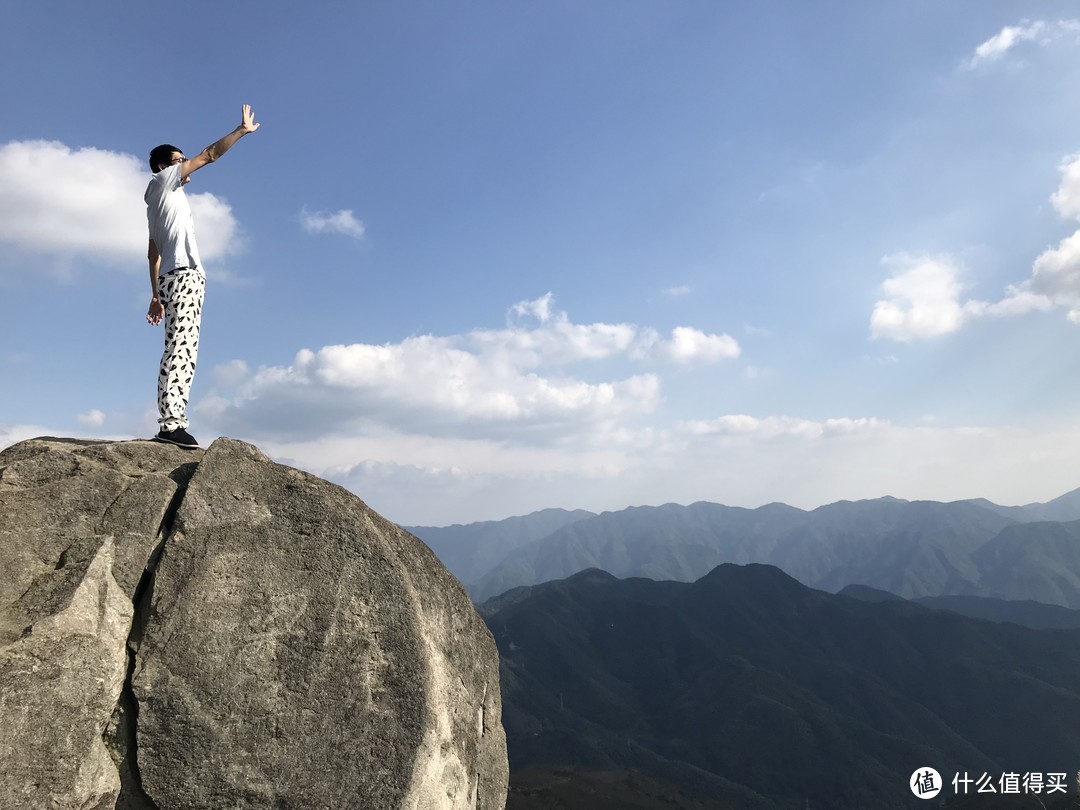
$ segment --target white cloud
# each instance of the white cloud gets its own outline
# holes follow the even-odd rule
[[[552,307],[554,300],[554,295],[550,291],[536,299],[519,302],[511,306],[511,312],[519,318],[532,317],[544,324],[552,318]]]
[[[1047,249],[1036,258],[1033,264],[1031,277],[1022,283],[1009,287],[1005,298],[986,309],[990,314],[1013,315],[1034,311],[1045,311],[1055,307],[1067,308],[1067,318],[1076,323],[1080,323],[1080,229],[1065,238],[1055,247]],[[1052,205],[1063,217],[1080,220],[1080,156],[1075,155],[1066,159],[1059,167],[1062,177],[1059,187],[1050,197]]]
[[[1006,26],[999,32],[978,46],[968,64],[972,68],[984,62],[1000,59],[1005,53],[1021,42],[1034,40],[1041,36],[1047,31],[1048,27],[1046,23],[1042,21],[1019,26]]]
[[[680,326],[672,330],[671,339],[663,344],[663,352],[671,361],[682,364],[686,364],[698,362],[711,363],[726,359],[738,357],[741,351],[736,340],[728,335],[707,334],[694,328]]]
[[[556,433],[577,432],[594,423],[630,412],[643,413],[654,409],[659,396],[659,379],[650,373],[595,384],[556,373],[546,376],[497,356],[468,346],[466,338],[442,338],[425,335],[386,345],[352,344],[300,351],[291,366],[258,369],[231,400],[214,400],[212,418],[226,426],[275,433],[288,425],[309,435],[344,433],[359,429],[416,431],[439,435],[492,435],[530,440],[530,429]],[[294,419],[297,411],[305,413],[305,420]]]
[[[1035,311],[1046,311],[1052,308],[1054,304],[1047,296],[1032,292],[1024,285],[1011,285],[1006,289],[1007,296],[1000,301],[992,304],[980,304],[972,306],[973,314],[1003,316],[1016,316]]]
[[[974,319],[987,316],[1005,317],[1047,311],[1056,307],[1066,307],[1068,319],[1080,325],[1080,229],[1053,248],[1046,249],[1034,262],[1031,277],[1022,283],[1008,286],[1003,297],[994,303],[973,299],[961,300],[963,288],[958,280],[958,269],[952,257],[913,257],[905,255],[889,257],[884,262],[900,266],[901,270],[884,282],[883,287],[886,297],[876,302],[871,315],[871,337],[905,342],[942,336],[956,331]]]
[[[624,355],[640,362],[656,363],[671,362],[680,364],[713,363],[738,357],[741,350],[736,340],[727,335],[708,334],[691,327],[675,326],[669,339],[662,339],[655,329],[626,323],[614,324],[601,323],[573,324],[566,312],[554,310],[554,296],[550,292],[535,300],[519,302],[510,308],[510,314],[519,319],[503,330],[477,330],[469,334],[469,340],[484,350],[523,367],[564,365],[582,361],[595,361]],[[530,319],[537,321],[539,326],[531,327]]]
[[[151,172],[143,161],[131,155],[92,148],[73,149],[56,141],[14,141],[0,146],[0,241],[29,253],[69,259],[91,259],[145,271],[147,236],[145,206],[142,197]],[[188,193],[199,236],[200,251],[207,260],[236,250],[236,223],[228,203],[210,193]]]
[[[742,414],[724,416],[710,420],[693,420],[679,423],[676,427],[676,433],[694,437],[710,436],[752,438],[756,440],[770,440],[780,438],[820,439],[835,435],[846,435],[879,431],[889,427],[888,423],[874,418],[836,418],[819,421],[783,416],[774,416],[759,418]]]
[[[324,211],[310,212],[305,209],[301,212],[300,219],[301,225],[306,232],[313,234],[335,233],[359,239],[363,237],[366,229],[364,223],[355,216],[353,210],[345,209],[334,212]]]
[[[1024,296],[1029,300],[1040,304],[1047,302],[1069,308],[1069,318],[1075,320],[1076,311],[1080,306],[1080,230],[1065,239],[1055,248],[1047,249],[1034,261],[1031,279],[1020,286],[1010,300],[1014,300]]]
[[[651,328],[639,330],[629,351],[630,356],[642,362],[664,362],[682,365],[709,364],[738,357],[742,352],[737,340],[726,334],[709,334],[692,327],[679,326],[672,329],[669,339],[662,339],[657,331]]]
[[[886,297],[875,304],[871,317],[871,335],[875,338],[884,338],[902,342],[939,336],[958,330],[967,319],[982,312],[986,305],[977,301],[960,302],[961,286],[957,278],[958,268],[950,257],[919,257],[900,254],[884,258],[884,264],[897,266],[901,269],[883,283],[883,290]]]
[[[1064,159],[1059,166],[1062,177],[1059,187],[1050,197],[1051,203],[1061,216],[1067,218],[1080,219],[1080,155],[1071,155]]]
[[[28,439],[44,436],[54,435],[62,435],[62,432],[35,425],[17,424],[0,424],[0,450],[9,446]]]
[[[671,297],[680,297],[689,295],[692,289],[689,285],[679,285],[666,288],[662,291],[664,295]]]
[[[1080,30],[1080,20],[1066,19],[1051,22],[1041,21],[1022,21],[1019,25],[1003,27],[999,32],[982,43],[976,48],[973,54],[964,64],[968,69],[974,69],[982,65],[1001,60],[1008,52],[1013,50],[1023,43],[1033,42],[1041,46],[1047,45],[1068,35],[1076,35]]]
[[[212,261],[222,256],[236,254],[243,249],[244,241],[241,236],[230,206],[225,200],[210,193],[193,193],[186,191],[194,219],[200,255],[206,261]],[[146,237],[143,233],[139,246],[139,256],[145,255]],[[223,271],[216,267],[211,270],[216,281],[222,279]],[[143,207],[140,223],[145,229],[145,207]]]
[[[106,414],[99,409],[93,409],[88,412],[77,415],[77,421],[82,425],[86,427],[100,427],[106,422]]]
[[[519,303],[510,308],[511,322],[503,329],[479,329],[457,336],[414,335],[397,343],[336,345],[298,351],[291,365],[261,368],[252,373],[236,362],[214,374],[219,386],[235,390],[215,393],[198,404],[201,415],[220,427],[277,436],[288,430],[293,436],[346,435],[357,430],[465,437],[483,436],[526,444],[594,433],[617,420],[652,413],[660,402],[660,378],[654,373],[621,374],[599,364],[607,360],[623,366],[628,361],[685,364],[715,362],[738,355],[738,344],[727,335],[711,335],[689,327],[675,327],[670,340],[662,340],[654,329],[627,324],[573,324],[566,312],[554,310],[552,294]],[[591,364],[587,378],[577,367]],[[306,414],[306,420],[295,419],[297,411]]]
[[[901,254],[883,259],[884,263],[899,266],[900,270],[883,284],[885,297],[875,304],[871,317],[871,333],[874,338],[885,338],[903,342],[939,336],[956,331],[973,318],[988,316],[1015,316],[1033,312],[1044,312],[1057,307],[1065,308],[1070,321],[1080,324],[1080,230],[1076,230],[1053,247],[1047,248],[1034,260],[1030,277],[1021,283],[1008,285],[1002,298],[994,303],[978,300],[961,300],[962,287],[959,282],[956,262],[949,256],[919,257]],[[1061,180],[1058,188],[1050,197],[1051,204],[1062,217],[1080,220],[1080,155],[1071,155],[1060,164]]]
[[[630,324],[610,324],[606,323],[578,324],[572,322],[566,312],[554,310],[554,295],[549,292],[537,299],[518,302],[509,308],[509,322],[505,329],[477,329],[468,334],[467,341],[493,362],[524,368],[559,367],[583,361],[599,361],[624,354],[633,346],[641,330]]]

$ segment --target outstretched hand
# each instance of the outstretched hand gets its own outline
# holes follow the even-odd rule
[[[250,133],[255,131],[259,128],[260,124],[255,122],[251,105],[247,104],[242,106],[242,116],[241,129],[246,133]]]
[[[161,323],[164,312],[164,308],[160,301],[156,298],[151,300],[146,319],[148,323],[155,326]]]

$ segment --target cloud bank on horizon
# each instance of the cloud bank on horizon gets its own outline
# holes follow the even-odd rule
[[[704,11],[716,30],[669,11],[636,9],[641,26],[619,27],[594,10],[579,10],[580,38],[563,41],[565,26],[531,29],[507,11],[499,49],[484,40],[433,55],[421,32],[414,52],[371,41],[372,77],[329,45],[317,55],[327,87],[247,77],[265,127],[199,176],[200,191],[188,191],[210,280],[204,346],[191,409],[196,436],[230,435],[256,442],[275,457],[339,481],[399,523],[432,524],[496,518],[552,506],[601,510],[641,503],[707,500],[748,506],[781,500],[804,508],[836,499],[885,496],[940,499],[985,496],[1007,504],[1047,499],[1080,485],[1080,426],[1068,373],[1080,320],[1080,150],[1080,115],[1074,138],[1045,123],[1047,99],[1064,106],[1080,41],[1080,21],[1046,13],[1019,21],[986,11],[976,38],[963,20],[921,54],[908,47],[920,28],[879,59],[829,18],[820,21],[840,61],[787,39],[718,50],[724,10]],[[156,341],[143,323],[146,161],[102,134],[50,119],[0,144],[0,281],[8,330],[0,380],[11,395],[0,411],[0,446],[43,433],[116,437],[150,434]],[[341,97],[356,94],[348,125],[327,149],[309,120],[282,112]],[[92,358],[70,383],[71,320],[84,307],[98,314],[102,336],[81,338]],[[358,29],[409,26],[393,9],[342,11]],[[516,61],[566,45],[566,67]],[[224,15],[219,46],[250,22],[231,10]],[[780,37],[756,9],[746,30]],[[72,300],[49,329],[49,296]],[[516,116],[484,99],[521,97]],[[289,32],[285,21],[259,32],[272,43]],[[342,20],[322,20],[325,37],[352,28]],[[594,47],[600,32],[613,41],[605,63]],[[1005,94],[1018,108],[1005,119],[994,113]],[[246,279],[243,291],[215,283],[234,274]],[[129,77],[131,97],[144,93],[143,77]]]

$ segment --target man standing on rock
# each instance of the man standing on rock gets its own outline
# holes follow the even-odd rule
[[[192,158],[186,158],[181,150],[169,144],[159,145],[150,152],[149,162],[153,175],[145,193],[149,231],[148,259],[152,296],[146,319],[153,326],[165,321],[165,345],[158,376],[159,431],[153,439],[187,448],[198,448],[198,443],[187,430],[189,423],[186,410],[195,369],[206,277],[196,243],[191,212],[183,187],[192,173],[222,156],[242,137],[257,130],[250,105],[243,105],[241,123],[237,128]]]

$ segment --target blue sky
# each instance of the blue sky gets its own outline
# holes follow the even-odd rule
[[[0,53],[0,447],[39,434],[129,439],[153,435],[160,331],[147,325],[144,191],[149,148],[168,141],[192,154],[234,128],[243,102],[252,104],[261,128],[189,185],[208,281],[200,361],[189,415],[203,445],[224,434],[254,442],[271,456],[342,483],[390,519],[412,525],[495,519],[548,507],[603,509],[701,499],[748,507],[779,500],[799,506],[886,495],[943,500],[980,496],[1008,504],[1047,500],[1080,485],[1080,16],[1065,2],[938,2],[619,2],[206,4],[5,2]]]

